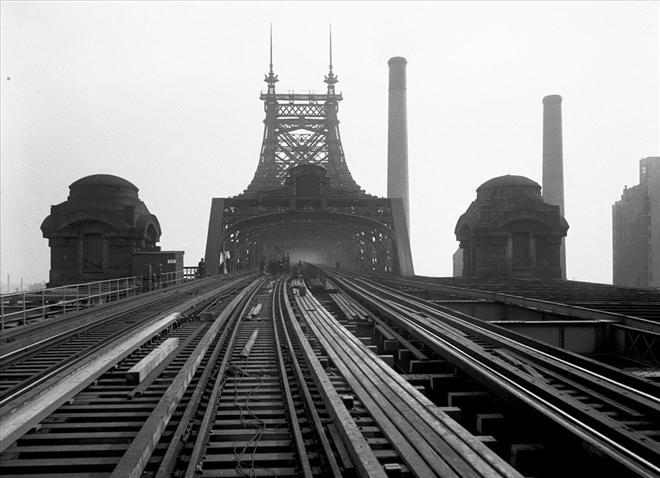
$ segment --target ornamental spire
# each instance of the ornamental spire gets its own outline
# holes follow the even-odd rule
[[[332,35],[331,24],[329,27],[329,72],[332,73],[332,66],[333,68],[332,61]]]
[[[328,86],[328,94],[335,95],[335,90],[334,85],[338,82],[338,78],[333,72],[332,47],[332,30],[330,24],[329,29],[329,71],[327,76],[326,74],[324,81]]]
[[[269,45],[269,73],[265,77],[265,81],[268,85],[267,94],[275,94],[275,83],[279,81],[278,76],[274,74],[273,65],[273,48],[272,27],[272,23],[270,24]]]

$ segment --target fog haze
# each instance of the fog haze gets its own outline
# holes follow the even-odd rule
[[[489,177],[519,173],[541,182],[542,96],[555,93],[563,96],[565,205],[569,229],[566,243],[568,278],[608,283],[612,280],[611,207],[626,185],[638,184],[638,159],[660,153],[659,3],[655,2],[593,2],[339,3],[5,2],[1,3],[1,265],[0,280],[24,278],[26,283],[48,279],[49,249],[38,228],[52,206],[67,199],[69,183],[96,172],[114,174],[133,182],[150,211],[158,217],[163,231],[161,248],[185,251],[185,264],[195,265],[204,252],[211,198],[239,194],[249,183],[257,165],[263,129],[263,107],[259,97],[268,64],[268,27],[273,23],[275,72],[279,75],[278,92],[324,90],[323,76],[327,71],[327,29],[333,23],[334,67],[344,99],[339,108],[340,129],[347,162],[354,178],[369,194],[386,195],[387,59],[400,55],[408,59],[408,130],[412,253],[417,274],[451,276],[451,255],[458,246],[453,231],[457,220],[476,196],[475,189]]]

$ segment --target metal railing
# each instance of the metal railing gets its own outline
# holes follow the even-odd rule
[[[0,294],[0,330],[19,325],[24,325],[31,321],[40,320],[67,313],[84,309],[96,305],[150,291],[178,285],[185,281],[198,279],[197,268],[187,266],[182,270],[164,273],[155,273],[145,277],[134,276],[90,282],[66,285],[32,291],[23,291],[4,294]]]
[[[134,276],[106,280],[66,285],[32,291],[22,291],[0,295],[0,331],[9,326],[24,325],[31,321],[45,319],[54,316],[87,308],[94,305],[116,300],[137,294],[142,288],[142,283]]]
[[[183,271],[183,276],[184,280],[190,280],[198,278],[198,266],[184,266]]]
[[[184,270],[179,270],[179,271],[164,273],[153,274],[150,276],[146,276],[137,279],[140,286],[140,291],[145,292],[158,289],[163,288],[182,283],[185,279]]]

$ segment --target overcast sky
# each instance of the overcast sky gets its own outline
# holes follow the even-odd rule
[[[566,217],[570,225],[567,241],[567,268],[569,279],[612,282],[611,207],[626,185],[638,184],[638,159],[660,153],[659,3],[655,2],[368,3],[54,2],[34,3],[22,1],[1,3],[1,279],[48,280],[49,248],[39,229],[51,206],[67,199],[69,183],[89,174],[106,173],[122,176],[140,187],[140,197],[161,222],[163,249],[185,250],[185,263],[193,265],[203,256],[211,198],[238,194],[247,186],[257,165],[263,126],[263,107],[258,97],[268,62],[268,24],[273,23],[278,91],[323,91],[327,62],[327,23],[333,24],[335,69],[344,98],[339,111],[341,134],[349,168],[360,185],[371,194],[386,195],[387,58],[397,55],[408,58],[408,100],[412,246],[416,273],[443,276],[451,275],[451,256],[457,246],[453,228],[485,180],[502,174],[521,174],[541,182],[542,96],[559,93],[563,98]]]

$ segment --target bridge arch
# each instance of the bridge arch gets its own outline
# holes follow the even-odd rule
[[[224,232],[222,244],[223,258],[227,270],[232,271],[256,267],[266,268],[270,263],[277,262],[295,263],[302,261],[350,270],[358,270],[368,272],[391,272],[395,266],[395,258],[394,243],[389,225],[368,217],[328,211],[301,211],[276,213],[250,217],[227,226]]]

